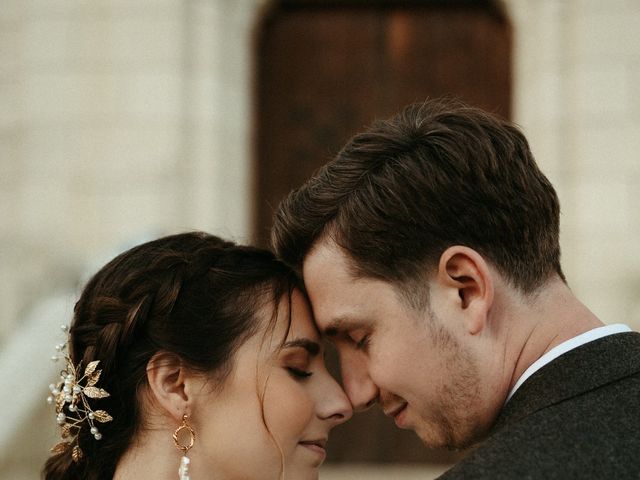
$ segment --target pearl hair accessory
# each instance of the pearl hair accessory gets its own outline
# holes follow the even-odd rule
[[[95,440],[100,440],[102,436],[95,422],[104,423],[114,420],[105,410],[93,410],[89,404],[89,399],[107,398],[110,394],[103,389],[96,386],[101,374],[101,370],[97,370],[100,360],[90,362],[85,368],[81,376],[81,363],[75,368],[67,351],[68,340],[63,344],[56,345],[57,354],[52,357],[52,361],[65,360],[66,364],[60,375],[58,383],[49,385],[51,394],[47,399],[48,404],[55,404],[56,419],[61,429],[61,436],[63,441],[57,444],[51,449],[52,453],[58,454],[71,450],[73,460],[77,463],[82,459],[83,453],[78,444],[78,434],[83,427],[88,427]],[[68,335],[68,327],[64,325],[60,328]]]

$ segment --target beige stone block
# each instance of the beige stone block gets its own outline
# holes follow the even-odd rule
[[[193,2],[186,10],[186,14],[190,27],[186,33],[185,54],[189,70],[195,74],[202,73],[218,74],[224,71],[224,62],[233,57],[235,46],[225,35],[229,20],[215,4],[203,2]]]
[[[19,183],[11,183],[10,179],[5,183],[0,184],[0,217],[2,220],[0,223],[0,244],[2,247],[0,250],[0,256],[4,257],[9,248],[13,245],[13,239],[17,236],[20,226],[20,216],[21,212],[20,197],[20,190]],[[0,286],[5,284],[0,282]],[[7,260],[5,258],[5,266]]]
[[[180,14],[180,9],[176,9],[171,15],[163,16],[158,15],[120,18],[113,22],[111,29],[110,48],[115,64],[138,68],[142,65],[153,65],[166,67],[170,66],[179,67],[184,52],[184,30],[183,20]]]
[[[64,126],[32,129],[26,137],[24,144],[25,163],[31,176],[36,178],[49,177],[59,172],[66,178],[70,185],[102,183],[116,183],[127,177],[155,180],[167,178],[175,174],[179,164],[183,161],[181,149],[182,133],[178,124],[164,124],[157,122],[148,124],[144,123],[126,123],[102,126],[102,128],[89,126]]]
[[[629,189],[631,198],[631,202],[634,208],[634,215],[629,226],[629,238],[630,238],[637,242],[637,239],[640,238],[640,212],[637,207],[640,203],[640,188],[637,186],[640,185],[640,172],[635,171],[626,177],[626,181],[629,186]],[[640,270],[640,255],[638,259]]]
[[[520,88],[527,93],[520,96],[517,116],[515,120],[521,127],[528,140],[532,150],[542,168],[556,169],[561,154],[560,149],[566,145],[566,136],[562,135],[566,124],[565,119],[568,115],[564,92],[566,83],[561,73],[549,70],[545,72],[538,72],[533,78],[529,78],[520,84]]]
[[[210,121],[208,122],[200,122],[191,126],[185,134],[186,141],[185,145],[189,164],[185,171],[185,185],[189,185],[185,192],[184,198],[185,206],[185,220],[198,225],[205,229],[213,229],[212,219],[215,213],[222,206],[232,205],[234,201],[227,201],[221,205],[217,190],[211,186],[215,181],[219,165],[230,161],[224,158],[220,145],[221,131],[220,126]]]
[[[554,121],[565,120],[572,115],[567,110],[565,95],[567,87],[566,72],[560,69],[550,68],[540,72],[537,79],[538,87],[536,98],[536,102],[544,113],[544,119],[548,122],[549,120]]]
[[[585,302],[590,310],[602,321],[607,324],[613,324],[617,323],[630,324],[632,319],[631,316],[632,304],[628,302],[634,301],[627,295],[623,295],[619,292],[615,292],[605,291],[600,285],[595,288],[587,291],[587,293],[583,298],[587,299]]]
[[[522,129],[529,142],[530,148],[539,167],[550,180],[556,189],[561,188],[563,179],[562,175],[565,165],[566,160],[564,153],[566,138],[562,133],[559,121],[554,121],[541,119],[537,121],[529,123]],[[541,115],[545,112],[541,110]]]
[[[586,59],[597,59],[604,61],[637,57],[640,47],[640,9],[636,6],[622,0],[618,0],[614,2],[599,2],[602,6],[606,5],[606,9],[602,8],[597,8],[592,5],[587,8],[574,8],[575,18],[574,23],[575,35],[572,39],[576,42],[572,46],[572,51],[577,59],[584,61]]]
[[[636,85],[640,84],[640,60],[639,60],[629,64],[628,67],[631,80],[630,81],[632,85]],[[632,95],[630,102],[632,110],[631,114],[634,122],[636,123],[640,123],[640,95]],[[640,59],[640,55],[637,57]]]
[[[603,3],[601,0],[571,0],[576,10],[587,11],[593,14],[598,14],[608,12],[626,12],[636,0],[611,0]]]
[[[628,185],[623,177],[601,178],[589,178],[583,177],[577,184],[573,193],[576,206],[574,213],[577,217],[582,234],[589,237],[604,231],[613,236],[622,234],[635,216],[635,206],[632,202],[633,198]]]
[[[98,253],[111,252],[116,247],[122,245],[129,246],[141,239],[146,240],[172,231],[181,230],[181,220],[178,215],[180,203],[172,185],[168,182],[144,182],[128,179],[117,185],[104,185],[100,188],[74,192],[72,196],[74,205],[73,214],[73,222],[69,223],[68,239],[70,247],[84,254],[87,258]]]
[[[0,232],[0,254],[3,267],[3,274],[9,281],[5,283],[0,283],[0,297],[6,295],[10,297],[11,301],[3,302],[0,310],[7,329],[5,333],[9,333],[18,322],[24,321],[31,308],[56,289],[69,288],[72,282],[69,278],[69,272],[73,270],[74,265],[70,259],[63,260],[62,251],[56,243],[56,236],[60,236],[60,232],[40,232],[36,235],[25,232],[22,226],[14,224],[9,227],[8,231]],[[18,202],[14,196],[13,206],[19,215],[23,214],[24,203]]]
[[[224,101],[221,97],[223,97],[222,82],[211,73],[202,71],[193,74],[186,79],[185,100],[189,106],[186,112],[187,117],[192,121],[197,123],[208,122],[213,120],[220,115],[220,104]]]
[[[597,121],[603,125],[619,122],[631,113],[631,107],[630,102],[633,97],[635,88],[631,83],[627,65],[622,62],[603,61],[597,63],[576,65],[576,72],[573,78],[574,82],[567,85],[571,92],[574,104],[570,106],[575,110],[569,113],[590,121]]]
[[[126,115],[136,119],[177,121],[181,119],[183,114],[182,108],[183,104],[183,73],[169,68],[169,69],[135,73],[127,76],[123,86],[122,98]]]
[[[561,243],[563,255],[563,264],[571,284],[581,285],[584,281],[607,283],[638,276],[640,269],[640,259],[637,255],[637,239],[640,232],[640,218],[637,214],[637,184],[632,177],[610,174],[597,181],[597,176],[579,181],[574,189],[569,188],[561,198],[563,215],[561,219]]]
[[[66,188],[76,179],[83,179],[85,166],[94,161],[95,153],[93,149],[91,129],[52,127],[35,127],[25,132],[22,143],[23,169],[26,183],[30,189],[36,188],[45,182],[58,182]]]
[[[604,178],[611,175],[626,177],[630,174],[640,174],[640,163],[637,158],[640,151],[640,122],[635,123],[627,121],[612,124],[600,123],[586,126],[575,133],[577,137],[576,148],[577,163],[581,172],[589,176]]]
[[[546,69],[550,67],[554,68],[565,59],[564,45],[564,35],[566,24],[567,9],[565,3],[554,0],[543,0],[534,6],[532,2],[528,2],[528,8],[535,12],[535,21],[531,22],[531,18],[525,19],[525,22],[529,22],[531,27],[535,32],[535,37],[529,40],[532,42],[527,50],[527,54],[532,54],[537,55],[537,60],[536,64],[540,68]]]
[[[180,72],[169,69],[165,71],[147,71],[115,74],[111,73],[79,73],[69,72],[32,74],[24,82],[24,101],[25,119],[32,124],[105,122],[131,119],[152,121],[165,120],[176,120],[181,114],[182,85]]]
[[[604,323],[628,323],[637,328],[638,322],[637,314],[638,296],[640,292],[640,263],[637,259],[637,243],[634,237],[624,232],[619,234],[603,231],[599,235],[588,237],[582,237],[579,245],[575,245],[572,254],[577,260],[571,269],[565,269],[571,288]]]
[[[46,72],[28,75],[24,83],[24,110],[25,120],[32,125],[47,125],[63,123],[106,121],[124,113],[127,99],[123,92],[127,82],[123,75],[92,73],[77,73],[66,71],[64,72]]]
[[[2,0],[2,6],[0,9],[0,22],[4,23],[7,22],[13,23],[22,20],[24,15],[24,0]]]
[[[0,132],[0,189],[4,190],[9,189],[13,190],[22,180],[23,167],[22,160],[21,150],[19,142],[18,133],[16,129],[2,129]],[[8,217],[1,215],[0,216],[4,221],[8,221]]]
[[[67,230],[69,222],[74,210],[74,206],[70,200],[68,193],[68,187],[63,176],[59,175],[47,178],[31,179],[23,188],[17,202],[20,219],[20,229],[27,238],[40,239],[45,238],[51,249],[58,250],[65,247],[67,239]]]
[[[55,71],[59,71],[68,66],[71,51],[74,47],[74,42],[82,42],[75,32],[83,27],[66,18],[34,17],[25,22],[23,28],[21,50],[25,69],[38,71],[44,68]],[[98,51],[93,54],[98,56]]]
[[[4,84],[16,82],[19,74],[20,60],[20,23],[16,21],[12,22],[0,20],[0,90],[4,90]]]
[[[31,480],[40,478],[40,471],[50,453],[49,449],[59,441],[59,429],[56,423],[54,409],[44,401],[38,405],[36,411],[29,412],[27,421],[22,424],[22,428],[17,433],[17,437],[12,441],[30,445],[28,449],[22,449],[5,457],[0,463],[0,469],[3,473],[3,480]],[[50,371],[50,365],[39,363],[47,361],[46,352],[42,351],[42,359],[30,359],[32,363],[39,366],[38,374],[43,370]],[[40,386],[42,395],[46,398],[48,382]],[[52,338],[51,346],[53,349],[58,339]],[[53,373],[47,382],[55,381],[55,373]],[[33,398],[26,404],[33,404]]]
[[[635,316],[637,312],[634,311],[637,301],[637,294],[640,293],[632,284],[623,280],[609,280],[605,281],[598,278],[596,273],[596,276],[582,280],[579,284],[569,283],[573,291],[594,314],[602,321],[606,324],[624,323],[633,328],[638,328],[638,320]]]
[[[139,70],[146,66],[178,66],[184,46],[182,36],[182,24],[180,15],[145,15],[141,14],[127,16],[89,15],[47,16],[30,19],[25,28],[25,60],[27,68],[37,71],[47,68],[56,71],[66,68],[80,69],[86,71],[104,71],[128,69]]]
[[[89,2],[85,0],[24,0],[23,12],[31,17],[82,15],[96,16],[97,15],[108,16],[140,14],[153,15],[165,15],[169,12],[174,12],[184,4],[179,0],[137,0],[133,2],[126,0],[93,0]]]
[[[117,182],[126,177],[140,178],[151,181],[167,179],[176,176],[183,160],[180,124],[161,124],[132,127],[120,126],[99,132],[96,136],[97,149],[103,153],[99,156],[102,162],[91,162],[98,167],[93,173],[96,178]]]
[[[0,341],[4,341],[15,327],[15,321],[19,307],[19,301],[18,292],[16,286],[15,278],[13,278],[14,271],[4,266],[0,271]],[[0,255],[0,260],[6,266],[6,253]],[[6,245],[0,243],[3,252],[9,252]],[[0,194],[0,198],[5,196]]]
[[[636,277],[636,282],[632,292],[631,307],[631,312],[628,318],[628,324],[632,329],[636,331],[640,331],[640,278]]]
[[[635,240],[630,237],[628,231],[624,230],[616,234],[603,230],[598,234],[580,237],[573,247],[573,254],[576,260],[575,269],[576,276],[574,278],[603,283],[616,282],[632,277],[640,272],[640,263],[636,258],[637,246]]]
[[[565,3],[554,0],[542,0],[534,2],[526,0],[508,0],[507,9],[514,26],[514,55],[516,82],[524,82],[537,77],[538,72],[550,69],[557,70],[566,58],[566,43],[564,37],[565,20],[567,7]]]
[[[200,227],[218,232],[225,236],[246,240],[250,229],[250,206],[252,198],[249,188],[249,147],[246,137],[240,138],[236,127],[232,125],[225,125],[220,122],[213,122],[209,124],[201,123],[190,129],[188,150],[191,164],[185,172],[188,189],[185,193],[186,205],[185,217]]]
[[[0,137],[4,136],[6,131],[11,130],[16,130],[19,126],[21,122],[20,89],[17,83],[0,83]]]
[[[169,156],[171,142],[166,143],[171,136],[160,130],[136,130],[116,129],[109,131],[54,131],[32,136],[26,146],[29,157],[28,167],[29,187],[22,199],[21,218],[29,235],[41,237],[56,232],[55,241],[85,258],[143,229],[161,229],[180,217],[176,213],[182,206],[173,191],[185,188],[175,170],[176,155]]]

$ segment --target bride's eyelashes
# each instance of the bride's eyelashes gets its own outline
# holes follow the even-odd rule
[[[305,379],[311,376],[314,373],[301,369],[295,367],[287,366],[286,369],[291,375],[293,377],[297,379]]]
[[[314,340],[302,337],[291,340],[285,343],[282,353],[281,360],[283,368],[296,380],[304,380],[310,377],[313,373],[310,369],[313,359],[318,358],[322,351],[318,342]]]

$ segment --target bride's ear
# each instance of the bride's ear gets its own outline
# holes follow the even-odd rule
[[[179,357],[172,353],[160,351],[155,354],[148,363],[146,372],[151,396],[156,404],[166,411],[167,414],[179,421],[188,409],[189,401],[188,389],[186,385],[189,376],[189,372]]]

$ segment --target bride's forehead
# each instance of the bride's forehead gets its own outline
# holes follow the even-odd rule
[[[276,344],[292,337],[292,335],[297,337],[302,336],[315,340],[320,337],[319,331],[313,319],[310,307],[304,295],[295,289],[291,294],[283,294],[276,303],[272,300],[264,302],[260,305],[256,304],[256,310],[253,314],[256,322],[254,337],[262,337],[266,340],[272,339]]]
[[[279,304],[276,309],[272,305],[267,311],[271,321],[265,321],[266,328],[265,337],[274,348],[281,346],[284,342],[296,339],[306,339],[318,343],[321,337],[318,329],[314,321],[309,304],[304,295],[295,289],[291,296],[287,295],[280,299]]]
[[[311,308],[305,296],[297,290],[295,290],[292,295],[290,304],[291,308],[289,313],[291,321],[290,332],[295,333],[299,336],[307,337],[316,340],[320,338],[319,330],[313,318]]]

